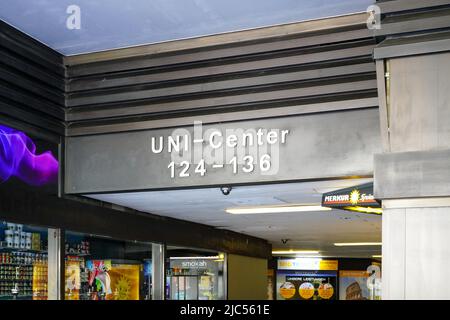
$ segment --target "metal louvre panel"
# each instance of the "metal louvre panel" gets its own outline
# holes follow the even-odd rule
[[[18,55],[44,68],[49,72],[53,73],[59,77],[63,77],[65,74],[65,70],[62,55],[38,41],[18,31],[3,21],[0,21],[0,47],[4,47]]]
[[[228,62],[222,59],[202,65],[196,64],[185,66],[182,68],[171,68],[140,71],[129,74],[125,73],[108,73],[95,78],[69,80],[68,85],[69,92],[73,90],[83,90],[97,88],[103,88],[117,86],[124,86],[132,84],[141,84],[201,77],[208,77],[227,74],[236,77],[236,73],[242,73],[250,71],[257,71],[260,73],[274,68],[291,67],[312,63],[332,61],[340,59],[352,58],[371,55],[373,48],[373,40],[355,43],[337,46],[322,46],[315,50],[298,50],[294,56],[292,52],[288,52],[284,56],[279,53],[275,53],[271,57],[266,54],[264,56],[235,58]],[[358,44],[362,46],[355,46]]]
[[[376,2],[381,11],[382,17],[381,24],[381,28],[374,30],[374,36],[386,38],[374,49],[374,55],[376,59],[380,59],[393,57],[446,51],[450,51],[450,38],[447,33],[450,29],[450,0],[430,0],[426,1],[412,0],[387,0]]]
[[[44,135],[58,136],[65,134],[65,93],[65,69],[61,55],[8,25],[0,20],[0,121],[24,128],[28,127],[35,132],[40,132]]]
[[[352,100],[376,98],[376,74],[372,56],[375,40],[365,26],[367,16],[363,14],[350,26],[333,28],[334,18],[324,19],[330,27],[316,32],[303,31],[300,35],[292,34],[249,41],[242,40],[228,45],[202,46],[192,49],[149,55],[133,54],[133,48],[125,49],[131,57],[123,57],[116,49],[112,54],[121,58],[107,60],[108,53],[101,53],[102,60],[96,63],[88,55],[78,58],[67,57],[65,61],[90,61],[87,63],[68,65],[67,106],[68,135],[74,134],[105,133],[109,130],[135,130],[141,127],[140,122],[148,123],[150,117],[155,119],[213,114],[246,112],[246,117],[252,114],[255,119],[264,117],[264,113],[280,116],[284,107],[295,106],[300,114],[302,105],[311,112],[315,112],[306,106],[329,102],[329,109],[319,108],[318,112],[331,111],[344,107],[331,102],[346,101],[347,105],[353,105]],[[279,110],[278,115],[271,113],[272,108]],[[142,48],[136,47],[136,52],[142,52]]]

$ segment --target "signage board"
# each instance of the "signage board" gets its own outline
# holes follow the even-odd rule
[[[364,213],[381,214],[381,202],[375,199],[373,191],[373,183],[368,183],[362,185],[346,188],[323,194],[322,199],[322,206],[326,207],[335,208]]]
[[[293,259],[279,259],[277,263],[278,270],[338,270],[338,260],[324,260],[320,258],[295,258]]]
[[[186,187],[221,186],[235,184],[270,182],[271,183],[351,176],[367,176],[373,174],[373,154],[381,151],[378,109],[363,109],[344,112],[324,113],[236,122],[203,125],[197,122],[191,126],[89,136],[71,137],[67,138],[65,164],[65,193],[85,193],[134,191]]]

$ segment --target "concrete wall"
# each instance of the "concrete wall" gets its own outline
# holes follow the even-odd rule
[[[383,259],[382,271],[383,299],[450,299],[450,281],[448,277],[448,266],[450,262],[450,245],[448,238],[450,227],[450,88],[448,77],[450,70],[450,53],[441,53],[391,59],[384,62],[388,70],[386,104],[382,104],[380,115],[386,116],[385,132],[381,135],[386,138],[384,153],[376,155],[374,163],[375,197],[383,200]],[[378,72],[378,78],[384,81],[385,72]]]
[[[229,254],[227,259],[228,263],[227,267],[228,273],[228,300],[267,300],[267,261],[268,260]]]
[[[442,198],[437,201],[431,200],[422,200],[421,207],[405,207],[401,200],[395,200],[387,201],[383,216],[383,272],[382,276],[383,286],[383,299],[418,299],[422,300],[435,299],[450,299],[450,280],[447,275],[450,262],[450,243],[447,238],[450,228],[450,207],[432,207],[436,201],[438,206],[445,205]],[[446,204],[450,206],[450,200],[446,199]]]

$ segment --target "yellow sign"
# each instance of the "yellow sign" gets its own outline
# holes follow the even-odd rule
[[[112,293],[107,295],[107,300],[139,300],[139,283],[140,265],[113,264],[111,268],[108,272],[111,280],[111,289]]]
[[[299,292],[300,296],[304,299],[309,299],[313,297],[315,291],[313,283],[305,282],[301,284],[299,288]]]
[[[333,287],[330,283],[324,283],[326,284],[321,283],[318,289],[318,293],[321,298],[324,299],[329,299],[333,296],[334,292],[334,288]]]
[[[295,285],[290,282],[286,282],[282,284],[279,291],[280,295],[285,299],[291,299],[295,294],[296,288],[295,290]]]
[[[337,271],[338,269],[338,260],[322,260],[320,261],[319,270],[332,270]]]
[[[286,259],[278,260],[278,269],[283,270],[316,270],[337,271],[338,269],[338,260],[323,260],[319,258],[297,258],[295,259]]]
[[[339,274],[340,277],[349,277],[354,278],[363,277],[368,277],[369,275],[370,274],[366,271],[362,271],[346,270],[342,270],[344,271],[340,271]]]

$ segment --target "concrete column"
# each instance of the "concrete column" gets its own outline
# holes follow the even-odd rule
[[[267,300],[267,287],[268,283],[267,268],[267,259],[262,259],[237,255],[229,254],[227,256],[227,300]]]
[[[64,234],[63,230],[57,229],[53,229],[49,228],[48,233],[48,300],[64,300],[64,287],[65,283],[64,279],[65,275],[64,252],[65,243]]]
[[[380,111],[383,145],[383,153],[374,156],[374,175],[375,197],[383,201],[382,250],[382,299],[450,299],[450,279],[448,275],[448,266],[450,262],[450,243],[447,238],[450,233],[450,82],[448,76],[450,72],[450,53],[444,53],[405,57],[377,61],[377,73],[379,88]]]
[[[165,300],[165,245],[161,244],[152,244],[152,269],[153,267],[152,274],[152,300]]]
[[[385,201],[383,217],[383,299],[450,299],[450,281],[447,276],[450,263],[450,243],[447,238],[450,231],[450,198],[442,198],[438,199],[429,199],[393,200]]]

